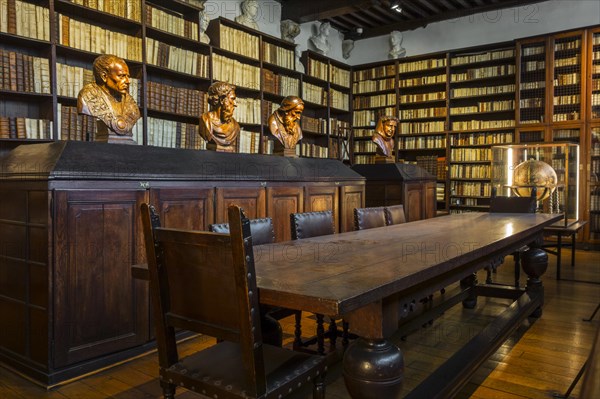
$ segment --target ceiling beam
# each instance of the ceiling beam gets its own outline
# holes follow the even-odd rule
[[[365,29],[361,38],[366,38],[386,35],[390,32],[394,30],[404,31],[411,30],[426,26],[427,24],[444,20],[453,19],[473,14],[513,7],[518,7],[529,4],[541,2],[545,0],[508,0],[501,3],[491,4],[480,7],[471,7],[468,9],[458,9],[454,11],[445,12],[435,15],[430,18],[423,18],[406,21],[402,21],[386,25],[368,29]]]
[[[360,10],[371,6],[375,4],[379,4],[379,0],[348,0],[344,1],[334,0],[321,0],[309,5],[306,0],[289,0],[282,3],[282,13],[281,20],[289,19],[301,23],[332,18],[341,15]]]

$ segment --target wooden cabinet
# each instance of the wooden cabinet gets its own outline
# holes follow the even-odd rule
[[[139,263],[143,257],[143,241],[139,233],[141,226],[139,213],[140,205],[147,200],[146,190],[60,190],[53,192],[55,238],[53,270],[51,281],[60,282],[54,286],[52,298],[53,306],[54,368],[60,368],[102,355],[130,348],[148,342],[148,302],[141,299],[148,295],[148,288],[131,277],[130,265]]]
[[[233,154],[154,147],[64,141],[51,143],[22,145],[13,151],[0,162],[0,241],[3,245],[0,258],[0,360],[44,385],[53,385],[147,351],[152,345],[153,329],[149,315],[149,299],[147,283],[131,278],[131,266],[145,261],[145,251],[141,233],[140,204],[148,201],[158,209],[163,225],[168,227],[207,230],[210,223],[227,221],[226,210],[230,203],[239,204],[250,218],[273,217],[277,241],[290,239],[290,213],[311,210],[333,209],[336,221],[343,221],[342,231],[346,230],[354,208],[364,206],[364,178],[337,161],[324,159],[293,159],[261,155]]]
[[[396,163],[395,164],[354,165],[353,170],[366,177],[365,203],[367,207],[403,204],[407,221],[414,221],[429,218],[436,216],[436,177],[416,165]]]

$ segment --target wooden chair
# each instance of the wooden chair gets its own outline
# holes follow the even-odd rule
[[[296,331],[300,329],[301,321],[301,311],[264,305],[260,305],[262,322],[261,323],[263,331],[263,342],[278,346],[282,346],[282,330],[278,321],[291,315],[295,316]],[[250,228],[253,245],[261,245],[275,242],[275,236],[273,223],[271,218],[266,218],[250,219]],[[221,223],[219,224],[209,224],[209,231],[213,232],[229,234],[229,223]]]
[[[536,197],[536,188],[534,187],[530,196],[528,197],[515,197],[497,196],[495,188],[492,190],[492,194],[490,198],[490,204],[489,213],[535,213],[537,204]],[[515,265],[514,275],[515,279],[515,287],[519,287],[520,283],[520,262],[521,254],[530,248],[525,244],[512,254]],[[492,284],[492,272],[495,271],[495,267],[490,267],[487,270],[486,284]]]
[[[401,205],[396,205],[386,206],[384,209],[386,220],[386,225],[392,225],[406,223],[406,219],[403,205],[399,204]]]
[[[361,230],[373,228],[387,226],[386,219],[385,207],[371,207],[367,208],[354,208],[354,224],[355,230]]]
[[[291,229],[291,235],[294,240],[321,236],[326,235],[335,234],[335,225],[332,211],[322,211],[299,213],[294,213],[290,215]],[[332,349],[335,347],[336,340],[339,334],[335,320],[331,318],[327,333],[324,331],[324,316],[320,314],[316,314],[317,322],[317,335],[316,339],[317,347],[317,351],[320,355],[324,353],[324,342],[325,336],[329,337]],[[347,346],[349,337],[348,328],[348,323],[342,320],[343,326],[343,331],[341,335],[343,340],[343,345]],[[297,347],[311,345],[315,340],[301,341],[296,342]],[[300,339],[300,337],[295,338]]]
[[[287,350],[263,343],[258,314],[258,300],[250,224],[239,207],[231,205],[228,210],[231,235],[208,232],[161,228],[159,218],[151,206],[143,204],[141,209],[158,348],[160,381],[165,399],[174,399],[176,386],[180,386],[208,397],[231,398],[279,398],[288,395],[310,381],[314,382],[313,399],[323,399],[325,394],[324,377],[326,370],[326,357]],[[183,358],[179,357],[175,334],[176,327],[219,338],[221,342]]]

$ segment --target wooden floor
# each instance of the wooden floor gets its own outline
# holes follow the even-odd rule
[[[564,394],[576,376],[588,356],[596,329],[600,324],[600,311],[591,322],[582,320],[590,317],[600,302],[600,285],[591,282],[600,283],[600,252],[578,251],[575,269],[570,266],[569,249],[563,251],[562,277],[588,282],[555,281],[555,258],[550,255],[550,267],[544,278],[546,300],[543,316],[536,321],[526,321],[496,353],[478,370],[469,383],[456,398],[493,399],[553,398],[555,394]],[[48,391],[0,367],[0,399],[31,399],[35,398],[72,399],[117,398],[122,399],[162,398],[157,376],[158,367],[156,353],[151,354]],[[403,339],[392,337],[405,355],[406,376],[405,391],[409,390],[482,328],[491,318],[506,307],[507,301],[481,298],[475,310],[465,310],[459,305],[448,311],[438,320]],[[348,398],[338,364],[331,367],[327,379],[327,398],[334,399]],[[213,339],[197,337],[183,343],[184,354],[214,343]],[[510,258],[498,270],[495,280],[510,283],[514,268]],[[179,388],[177,397],[182,399],[200,397]],[[314,321],[307,317],[303,322],[304,332],[312,332]],[[291,320],[285,320],[286,343],[291,341]],[[311,397],[310,392],[295,394],[292,399],[307,399]],[[572,392],[571,398],[579,398],[580,384]],[[482,273],[480,280],[486,278]]]

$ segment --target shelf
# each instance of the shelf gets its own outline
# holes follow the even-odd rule
[[[146,67],[149,73],[155,72],[159,73],[163,76],[171,77],[172,78],[181,80],[182,79],[193,79],[194,81],[201,82],[209,83],[211,79],[207,78],[176,71],[163,67],[158,66],[151,64],[146,64]]]
[[[155,117],[163,119],[174,119],[180,122],[195,124],[199,124],[199,115],[191,115],[175,113],[160,110],[151,108],[147,108],[148,112],[148,116]]]
[[[358,93],[354,93],[353,91],[353,95],[354,97],[359,96],[369,96],[382,94],[386,94],[395,93],[396,89],[394,88],[390,89],[387,89],[375,91],[366,92]]]
[[[210,46],[206,44],[200,42],[186,37],[173,34],[147,25],[146,30],[146,36],[148,37],[176,47],[184,48],[186,49],[204,54],[208,54],[210,51]]]
[[[55,12],[66,15],[70,18],[72,17],[77,20],[97,26],[97,22],[104,25],[109,25],[113,28],[117,28],[119,31],[126,32],[130,34],[141,31],[142,23],[137,21],[101,11],[96,9],[63,0],[54,0],[54,6]]]
[[[465,85],[477,83],[490,82],[510,79],[514,80],[514,79],[516,75],[514,74],[509,74],[505,75],[501,75],[490,77],[471,79],[467,80],[455,81],[450,81],[451,89],[453,85]]]
[[[296,78],[300,79],[302,77],[302,73],[299,72],[295,70],[280,66],[279,65],[270,63],[263,61],[262,65],[264,69],[267,69],[278,74],[282,74]]]
[[[45,41],[37,39],[20,36],[4,32],[0,32],[0,43],[31,48],[38,50],[49,50],[51,44],[49,41]]]

